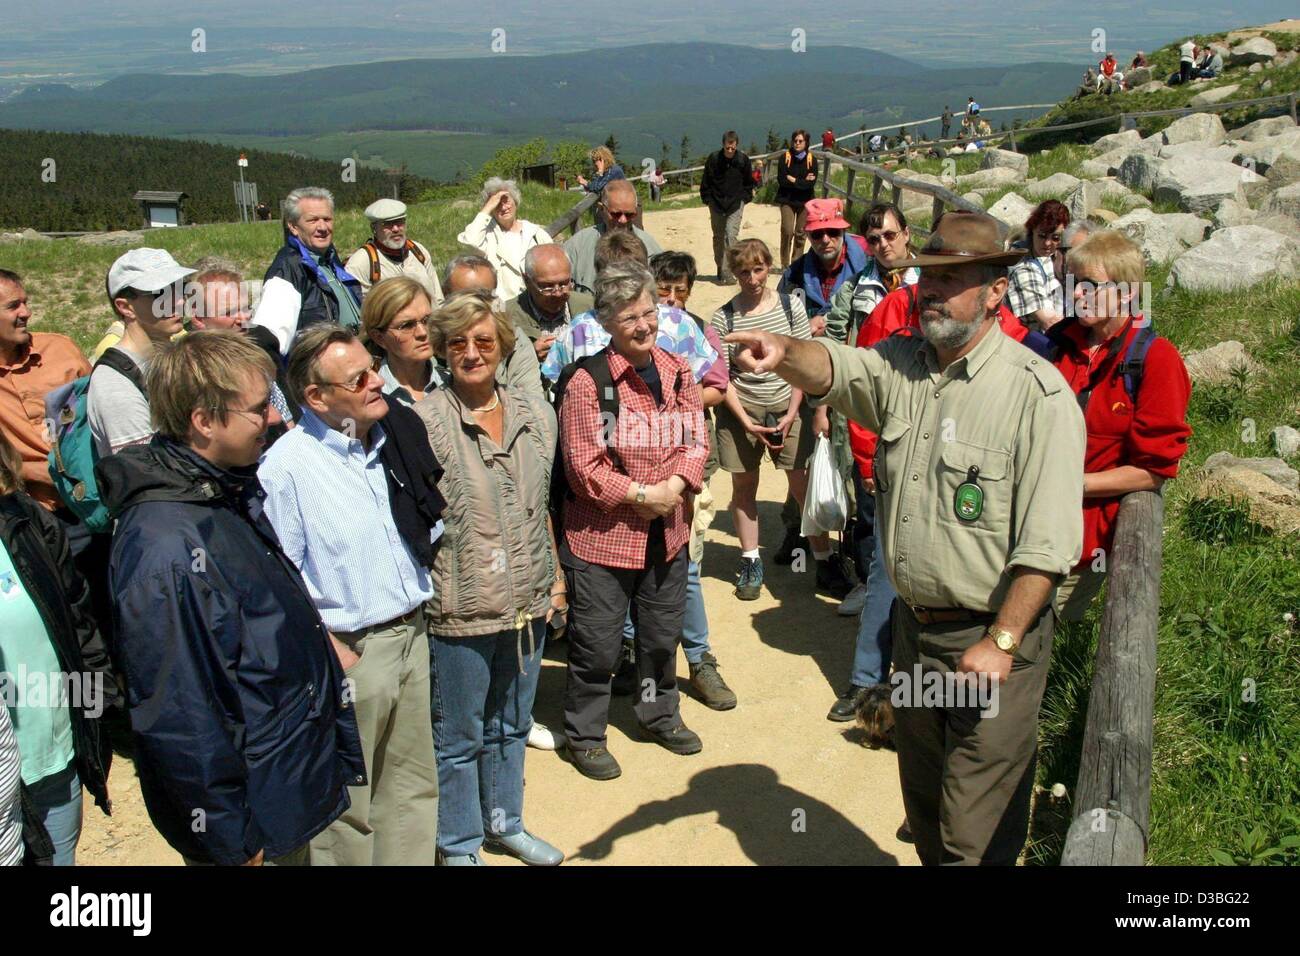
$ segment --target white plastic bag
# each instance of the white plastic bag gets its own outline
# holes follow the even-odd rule
[[[835,466],[831,443],[827,437],[819,435],[809,463],[808,482],[801,523],[801,532],[803,536],[823,534],[842,531],[847,521],[848,513],[848,500],[844,483]]]

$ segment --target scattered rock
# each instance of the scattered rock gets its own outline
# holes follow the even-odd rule
[[[1277,190],[1271,194],[1261,207],[1261,213],[1265,215],[1281,215],[1300,219],[1300,183],[1295,183]]]
[[[1029,156],[1009,150],[993,148],[984,151],[981,169],[1007,168],[1019,171],[1021,180],[1029,175]]]
[[[1014,192],[1009,192],[987,209],[988,214],[1014,228],[1023,228],[1026,221],[1035,208],[1035,204],[1029,202]]]
[[[1059,172],[1051,175],[1042,180],[1027,180],[1023,186],[1023,191],[1030,197],[1037,199],[1067,195],[1080,185],[1081,180],[1067,173]]]
[[[1225,384],[1233,379],[1234,370],[1241,368],[1253,375],[1260,370],[1259,364],[1252,359],[1241,342],[1236,340],[1229,340],[1217,344],[1206,349],[1190,352],[1184,355],[1184,362],[1190,378],[1194,384]]]
[[[475,209],[475,203],[471,200],[463,199],[459,199],[450,203],[450,208],[460,210]]]
[[[19,232],[11,232],[0,234],[0,238],[4,241],[52,241],[51,237],[42,234],[29,227]]]
[[[1149,209],[1141,208],[1130,212],[1114,221],[1113,227],[1131,238],[1142,250],[1145,260],[1149,263],[1163,263],[1175,258],[1188,249],[1202,242],[1211,225],[1208,220],[1184,213],[1170,214],[1158,214]]]
[[[1300,128],[1287,116],[1281,116],[1260,119],[1247,124],[1231,132],[1231,136],[1235,139],[1253,143],[1263,141],[1267,141],[1276,136],[1300,132]]]
[[[76,241],[80,244],[96,246],[109,246],[128,245],[143,242],[144,238],[143,232],[139,230],[119,230],[101,233],[92,233],[77,237]]]
[[[1106,178],[1082,182],[1066,196],[1064,201],[1070,212],[1072,218],[1088,218],[1100,205],[1104,198],[1119,198],[1126,206],[1141,205],[1150,205],[1150,200],[1130,190],[1116,179]]]
[[[1131,89],[1140,87],[1149,83],[1152,81],[1152,75],[1150,67],[1138,67],[1125,72],[1125,82]]]
[[[1225,66],[1237,66],[1272,61],[1278,54],[1276,45],[1265,37],[1253,37],[1231,48],[1229,55],[1225,57]]]
[[[1280,426],[1273,429],[1270,434],[1274,449],[1281,458],[1290,458],[1300,453],[1300,431],[1290,426]]]
[[[1300,144],[1287,147],[1273,156],[1267,174],[1268,181],[1276,188],[1300,181]]]
[[[1142,137],[1139,131],[1135,129],[1129,129],[1100,137],[1091,144],[1090,148],[1095,156],[1099,156],[1112,150],[1127,147],[1137,147],[1142,141]]]
[[[1271,90],[1273,86],[1272,79],[1265,79],[1260,85],[1260,90],[1263,92],[1267,92]]]
[[[1173,159],[1183,157],[1194,157],[1198,160],[1220,162],[1232,162],[1237,152],[1234,147],[1227,145],[1210,146],[1199,142],[1185,142],[1173,145],[1161,147],[1157,155],[1164,159]]]
[[[1207,145],[1218,145],[1226,139],[1226,132],[1219,117],[1212,113],[1194,113],[1175,120],[1161,134],[1164,145],[1174,145],[1178,143],[1193,141],[1201,142]]]
[[[1214,210],[1213,223],[1213,228],[1217,229],[1228,228],[1234,226],[1251,224],[1256,219],[1256,213],[1246,205],[1233,200],[1226,200]]]
[[[1289,149],[1300,145],[1300,128],[1292,126],[1291,130],[1274,135],[1244,142],[1235,147],[1232,161],[1261,174],[1266,174],[1279,157]]]
[[[1210,455],[1206,460],[1202,470],[1208,475],[1236,468],[1243,468],[1263,475],[1292,491],[1300,491],[1300,472],[1288,465],[1280,458],[1263,457],[1239,458],[1226,451],[1221,451]]]
[[[1151,192],[1163,174],[1166,161],[1144,153],[1131,153],[1119,166],[1116,177],[1123,185],[1140,192]]]
[[[1177,157],[1166,162],[1152,191],[1154,201],[1175,201],[1183,211],[1198,213],[1203,212],[1210,213],[1225,199],[1246,201],[1244,186],[1248,183],[1263,183],[1263,176],[1228,161],[1203,159],[1194,155]]]
[[[1292,65],[1300,56],[1300,52],[1293,50],[1279,52],[1274,58],[1271,64],[1274,68],[1280,69]]]
[[[1254,63],[1249,66],[1247,70],[1248,74],[1255,74],[1263,71],[1264,65],[1260,63]],[[1269,66],[1272,67],[1272,61],[1269,61]]]
[[[1006,167],[997,167],[988,169],[982,169],[973,173],[962,175],[956,177],[956,184],[958,188],[965,190],[1007,186],[1019,183],[1024,177],[1021,173],[1014,169]]]
[[[1259,214],[1253,224],[1260,227],[1300,241],[1300,220],[1293,216],[1280,214]]]
[[[1131,92],[1144,93],[1150,93],[1160,91],[1166,89],[1167,85],[1161,80],[1153,80],[1140,85],[1135,85]]]
[[[1196,107],[1215,104],[1231,98],[1240,88],[1240,84],[1229,84],[1224,86],[1216,87],[1202,92],[1191,98],[1188,103],[1189,106]]]
[[[1217,230],[1204,242],[1182,254],[1175,260],[1166,284],[1196,291],[1204,290],[1225,291],[1247,287],[1272,278],[1290,279],[1300,275],[1300,242],[1271,230],[1252,224]]]
[[[972,191],[962,194],[962,198],[982,207],[984,204],[984,196],[980,193],[975,191]]]
[[[1119,214],[1113,210],[1103,207],[1098,207],[1092,211],[1092,218],[1108,224],[1111,224],[1119,218]]]
[[[1195,493],[1196,498],[1202,500],[1212,499],[1244,505],[1253,523],[1278,534],[1292,534],[1300,532],[1300,494],[1255,471],[1242,467],[1223,469],[1204,478]]]

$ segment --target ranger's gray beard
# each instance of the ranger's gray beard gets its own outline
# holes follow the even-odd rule
[[[967,323],[945,315],[937,319],[928,319],[923,311],[920,319],[922,331],[925,339],[937,348],[947,351],[954,351],[967,344],[975,335],[983,323],[979,320]]]

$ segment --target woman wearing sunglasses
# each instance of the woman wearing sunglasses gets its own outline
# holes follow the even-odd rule
[[[446,529],[433,568],[435,590],[430,619],[431,704],[440,795],[437,844],[441,863],[478,866],[482,844],[535,865],[557,865],[564,853],[526,830],[523,820],[524,763],[547,623],[568,610],[567,593],[548,516],[547,499],[557,431],[555,414],[543,399],[496,383],[497,366],[515,345],[515,330],[487,292],[469,291],[448,296],[429,326],[433,349],[444,355],[450,374],[450,385],[432,392],[414,408],[426,427],[432,449],[445,470],[438,487],[447,502],[443,517]]]
[[[1070,213],[1062,203],[1056,200],[1046,200],[1036,207],[1025,224],[1027,234],[1024,246],[1031,254],[1010,270],[1006,303],[1013,313],[1032,329],[1046,330],[1060,321],[1065,313],[1064,291],[1065,267],[1062,245],[1065,231],[1070,223]]]

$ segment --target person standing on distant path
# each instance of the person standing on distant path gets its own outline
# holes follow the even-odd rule
[[[578,231],[563,244],[573,266],[573,280],[579,291],[592,292],[596,278],[595,255],[597,242],[608,232],[630,231],[644,244],[649,256],[663,251],[654,237],[634,224],[638,211],[638,199],[634,185],[625,179],[617,179],[606,186],[596,207],[597,224]]]
[[[810,148],[809,134],[804,129],[797,129],[791,134],[790,145],[781,156],[778,165],[776,202],[780,208],[781,221],[779,258],[783,269],[803,253],[805,237],[806,203],[813,198],[814,188],[818,175],[818,160]]]
[[[345,269],[333,245],[334,223],[334,198],[328,190],[317,187],[303,187],[290,192],[284,203],[285,242],[265,274],[261,299],[252,320],[250,334],[259,345],[280,357],[287,356],[298,334],[312,325],[320,323],[336,324],[359,331],[362,287],[358,279]]]
[[[941,118],[941,139],[945,140],[949,138],[950,127],[953,119],[953,114],[949,106],[945,105]]]
[[[835,136],[832,128],[828,127],[823,133],[821,138],[822,148],[829,152],[835,152]]]
[[[715,266],[719,285],[734,285],[736,280],[726,265],[726,252],[737,240],[745,204],[752,200],[753,190],[752,165],[749,157],[738,149],[738,136],[735,131],[728,131],[723,137],[721,149],[709,156],[704,165],[700,188],[701,199],[710,212]]]
[[[599,194],[612,182],[626,179],[625,173],[621,166],[616,163],[612,151],[606,146],[602,145],[593,149],[589,154],[597,175],[591,181],[580,175],[576,178],[586,192]]]
[[[809,342],[757,330],[729,335],[737,364],[747,372],[774,372],[819,404],[828,404],[881,435],[876,474],[878,516],[885,562],[899,595],[892,616],[895,672],[906,678],[894,692],[896,739],[907,820],[922,864],[1014,865],[1027,833],[1038,736],[1038,714],[1050,660],[1054,621],[1050,600],[1057,581],[1077,563],[1082,545],[1084,422],[1073,394],[1055,367],[1001,332],[999,313],[1006,286],[1005,268],[1024,254],[1004,251],[997,222],[987,215],[954,211],[943,215],[920,255],[895,265],[920,268],[921,335],[891,337],[873,348],[856,349],[825,340]],[[984,687],[979,704],[968,705],[970,674]]]
[[[481,210],[457,237],[458,242],[478,249],[495,267],[498,278],[497,293],[499,301],[506,302],[520,294],[524,287],[524,263],[527,252],[534,246],[551,243],[551,237],[543,227],[518,217],[521,200],[520,190],[514,180],[491,177],[485,182],[480,194]]]
[[[379,199],[365,208],[364,214],[371,224],[372,238],[350,256],[345,265],[346,270],[360,283],[363,298],[373,285],[385,278],[405,275],[419,281],[435,306],[441,302],[443,295],[434,261],[427,247],[407,237],[407,206],[397,199]]]
[[[978,116],[980,112],[980,105],[975,101],[973,97],[968,97],[968,102],[966,106],[966,117],[970,120],[972,125],[974,118]]]

